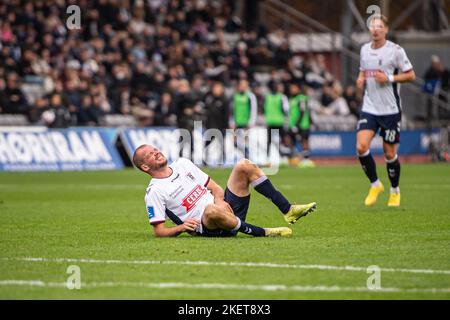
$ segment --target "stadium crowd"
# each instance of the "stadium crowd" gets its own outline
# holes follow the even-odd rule
[[[193,120],[206,120],[208,127],[229,127],[229,106],[240,80],[246,80],[257,101],[258,114],[262,115],[265,96],[274,88],[289,95],[289,85],[294,81],[311,96],[310,105],[314,115],[357,117],[362,98],[353,87],[343,89],[330,73],[323,55],[299,55],[291,51],[286,33],[279,31],[270,34],[263,25],[256,30],[246,30],[235,14],[234,0],[205,1],[201,0],[182,1],[176,0],[138,0],[130,1],[108,0],[89,1],[85,0],[71,1],[81,8],[81,30],[66,29],[67,7],[71,2],[56,0],[12,0],[0,3],[0,114],[26,114],[31,123],[57,127],[81,125],[102,125],[102,116],[109,114],[134,115],[139,126],[169,126],[189,127]]]

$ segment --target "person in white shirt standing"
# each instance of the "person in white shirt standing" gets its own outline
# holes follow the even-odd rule
[[[286,227],[274,228],[262,228],[245,222],[250,200],[250,185],[273,202],[283,214],[286,222],[292,224],[316,209],[316,202],[305,205],[293,205],[277,190],[273,186],[270,181],[254,163],[246,159],[240,160],[232,170],[225,191],[208,176],[188,159],[181,158],[168,165],[166,157],[157,149],[150,145],[142,145],[135,150],[133,157],[133,162],[136,167],[152,177],[146,192],[145,199],[149,221],[154,228],[155,235],[159,237],[166,237],[177,236],[184,232],[194,235],[214,237],[227,237],[234,236],[239,232],[254,236],[288,236],[292,234],[292,230]],[[177,226],[173,227],[165,227],[166,218],[170,219]]]
[[[365,201],[365,206],[371,206],[375,204],[380,193],[384,191],[384,187],[377,176],[375,162],[370,152],[370,143],[379,129],[383,140],[383,148],[386,161],[388,174],[391,185],[388,207],[398,207],[400,203],[400,191],[399,187],[400,169],[400,164],[397,153],[400,136],[401,114],[400,83],[409,82],[415,80],[415,73],[412,65],[402,47],[386,39],[387,34],[389,30],[387,18],[381,15],[370,18],[369,29],[371,36],[371,42],[363,45],[361,49],[360,64],[360,72],[356,84],[359,89],[366,87],[361,115],[358,123],[356,148],[361,165],[371,183],[371,187]]]

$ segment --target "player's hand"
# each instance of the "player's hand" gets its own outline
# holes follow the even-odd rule
[[[364,87],[365,82],[365,78],[363,77],[358,77],[357,81],[356,82],[356,87],[359,89],[363,89]]]
[[[382,71],[378,70],[375,74],[375,79],[378,84],[384,84],[390,81],[387,75]]]
[[[199,224],[201,222],[193,219],[186,219],[183,224],[182,226],[184,227],[183,230],[183,232],[194,232]]]

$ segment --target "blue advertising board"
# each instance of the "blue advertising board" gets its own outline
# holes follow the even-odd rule
[[[131,157],[135,149],[142,144],[150,144],[161,150],[167,157],[169,162],[178,158],[180,154],[180,133],[176,128],[166,127],[164,128],[141,128],[125,129],[121,131],[121,137],[127,151]],[[330,132],[312,132],[310,138],[310,146],[312,156],[319,157],[352,157],[356,156],[356,132],[352,131],[340,132]],[[401,132],[401,142],[399,148],[399,155],[427,154],[430,140],[431,138],[429,133],[423,130],[409,130]],[[371,145],[371,152],[376,155],[383,155],[383,142],[381,137],[377,135],[374,139]],[[205,138],[201,137],[202,133],[197,132],[200,136],[193,139],[194,158],[198,143],[203,144],[200,152],[207,153],[213,150],[205,150]],[[225,155],[234,153],[234,146],[226,143],[225,148]],[[264,128],[258,128],[258,136],[266,138],[266,132]],[[267,140],[263,139],[263,143],[259,143],[258,146],[264,146]],[[436,137],[439,132],[433,131],[432,136]],[[225,166],[231,164],[233,161],[225,161]],[[268,152],[265,149],[261,151]]]
[[[122,169],[124,165],[115,147],[114,143],[117,133],[115,129],[101,128],[46,129],[45,127],[2,127],[0,131],[0,171],[67,171],[90,170],[107,170]]]
[[[131,160],[131,158],[136,148],[143,144],[149,144],[159,149],[168,159],[169,163],[179,158],[180,152],[180,134],[178,129],[173,127],[155,127],[151,128],[133,128],[121,130],[120,135],[125,148]]]
[[[356,156],[356,132],[350,132],[313,132],[310,137],[310,146],[312,156],[322,156],[326,157],[333,156]],[[423,130],[409,130],[401,132],[401,139],[399,147],[399,155],[427,154],[430,141],[430,134]],[[374,139],[371,145],[371,152],[376,155],[380,155],[383,154],[383,142],[381,137],[377,135]],[[432,136],[438,135],[437,131],[433,131]]]

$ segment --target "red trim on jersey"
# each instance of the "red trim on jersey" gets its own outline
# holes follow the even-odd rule
[[[149,223],[152,225],[156,225],[162,223],[166,222],[164,221],[166,220],[158,220],[160,221],[154,221]]]
[[[210,179],[209,175],[208,178],[205,184],[204,185],[206,188],[208,184],[210,180]]]
[[[414,70],[412,69],[414,68],[412,68],[408,70],[401,73],[407,73]]]

